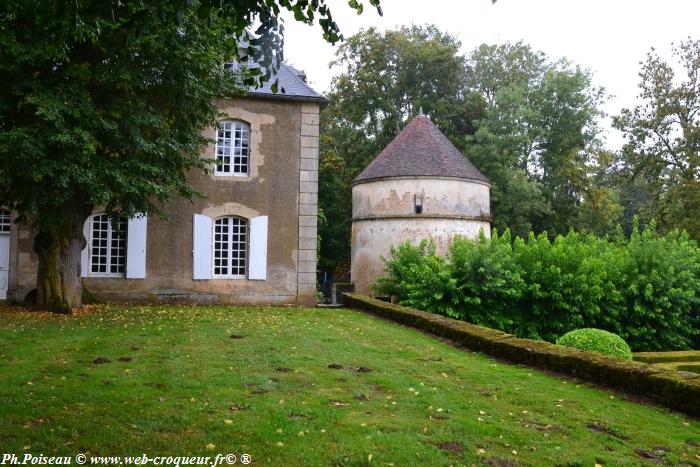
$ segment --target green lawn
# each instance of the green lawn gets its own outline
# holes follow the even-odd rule
[[[509,365],[449,345],[424,334],[355,311],[333,309],[198,307],[145,307],[113,305],[72,316],[0,310],[0,451],[20,454],[179,455],[251,454],[254,465],[579,465],[700,464],[700,423],[679,413],[623,400],[622,394],[587,387],[572,380],[549,376],[538,370]],[[93,363],[100,356],[110,362]]]

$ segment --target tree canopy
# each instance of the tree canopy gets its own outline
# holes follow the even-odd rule
[[[460,53],[461,45],[456,38],[430,25],[406,27],[384,33],[371,29],[356,34],[338,49],[335,63],[343,72],[333,81],[329,107],[321,114],[320,204],[328,221],[321,230],[321,267],[328,270],[349,256],[351,212],[350,182],[397,134],[421,108],[451,140],[491,181],[493,225],[500,229],[509,228],[516,234],[526,236],[530,230],[564,233],[571,227],[584,227],[602,233],[612,231],[621,214],[614,191],[596,181],[596,176],[609,162],[609,154],[601,150],[597,122],[601,114],[599,106],[605,96],[602,89],[594,85],[589,72],[564,60],[554,60],[522,43],[480,46],[466,54]]]
[[[678,228],[687,230],[696,240],[700,239],[700,220],[696,214],[700,211],[700,40],[688,39],[672,47],[677,64],[665,62],[652,48],[642,65],[640,73],[639,94],[640,104],[631,109],[624,109],[615,119],[615,126],[624,133],[626,140],[621,156],[620,178],[624,183],[625,205],[630,214],[638,214],[645,219],[655,218],[663,230]]]
[[[384,32],[371,28],[351,37],[339,47],[334,64],[344,70],[333,82],[331,91],[328,96],[330,103],[321,115],[319,183],[319,203],[328,221],[321,229],[321,269],[329,270],[349,257],[352,208],[350,183],[359,173],[396,135],[410,118],[418,113],[421,108],[460,145],[464,134],[473,130],[469,126],[475,117],[469,114],[477,109],[465,101],[463,78],[465,70],[464,59],[459,53],[460,43],[455,37],[440,31],[434,26],[412,26]]]

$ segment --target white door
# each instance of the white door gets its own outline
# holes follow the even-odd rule
[[[10,239],[9,233],[0,233],[0,299],[6,300],[9,276],[9,261]]]
[[[11,220],[11,215],[10,211],[0,208],[0,299],[6,299],[9,279],[9,264],[10,242]]]

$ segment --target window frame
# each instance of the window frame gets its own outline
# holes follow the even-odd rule
[[[220,121],[215,129],[214,158],[214,167],[213,174],[218,177],[248,177],[250,173],[251,157],[251,126],[248,122],[238,119],[229,119]],[[225,136],[220,138],[220,131],[230,131],[231,135],[229,139],[229,154],[219,154],[220,148],[224,150],[227,148]],[[247,138],[236,139],[235,134],[236,130],[245,131]],[[245,157],[246,161],[245,164],[235,164],[235,157]],[[235,172],[236,165],[246,168],[244,172]],[[245,150],[246,154],[234,155],[236,149]],[[228,165],[230,171],[219,170],[219,166],[224,166]],[[229,159],[227,165],[220,161],[219,156],[223,162],[227,156]],[[231,125],[231,128],[224,128],[224,125]],[[220,147],[220,139],[225,143]],[[240,146],[236,146],[237,141],[241,142]]]
[[[10,234],[12,229],[12,213],[9,209],[0,208],[0,234]]]
[[[107,246],[106,265],[108,270],[111,270],[112,250],[112,244],[114,229],[114,221],[108,217],[103,213],[95,213],[89,217],[88,222],[89,233],[88,246],[88,250],[87,277],[106,278],[125,278],[127,270],[128,236],[128,218],[120,218],[118,222],[123,223],[123,237],[121,240],[123,244],[123,259],[122,272],[93,272],[93,266],[94,248],[93,244],[94,236],[94,225],[95,219],[102,216],[107,217],[108,222],[107,233]]]
[[[211,279],[221,279],[225,280],[240,279],[247,279],[248,275],[250,260],[250,224],[249,219],[233,215],[225,215],[212,219],[211,246]],[[216,268],[222,265],[217,266],[216,261],[222,257],[216,258],[217,249],[216,230],[217,222],[224,219],[235,219],[242,223],[245,228],[245,242],[233,242],[231,230],[228,232],[229,238],[227,242],[228,250],[228,255],[226,259],[228,263],[227,269],[230,271],[233,267],[232,263],[234,251],[232,247],[234,243],[244,245],[243,249],[237,249],[239,256],[238,260],[240,261],[240,254],[242,251],[244,264],[243,266],[244,274],[216,274]],[[228,228],[232,228],[232,224],[228,223]]]

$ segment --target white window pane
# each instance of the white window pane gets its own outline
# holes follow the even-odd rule
[[[222,122],[218,128],[215,149],[216,164],[215,165],[215,173],[220,174],[247,174],[248,170],[249,130],[248,125],[243,122],[237,121],[230,122]],[[231,155],[242,156],[247,156],[244,158],[232,158]]]
[[[247,220],[235,217],[224,217],[216,220],[214,224],[213,265],[213,275],[219,277],[226,277],[230,278],[241,277],[245,277],[246,273],[246,266],[247,244],[246,234],[247,230]]]

